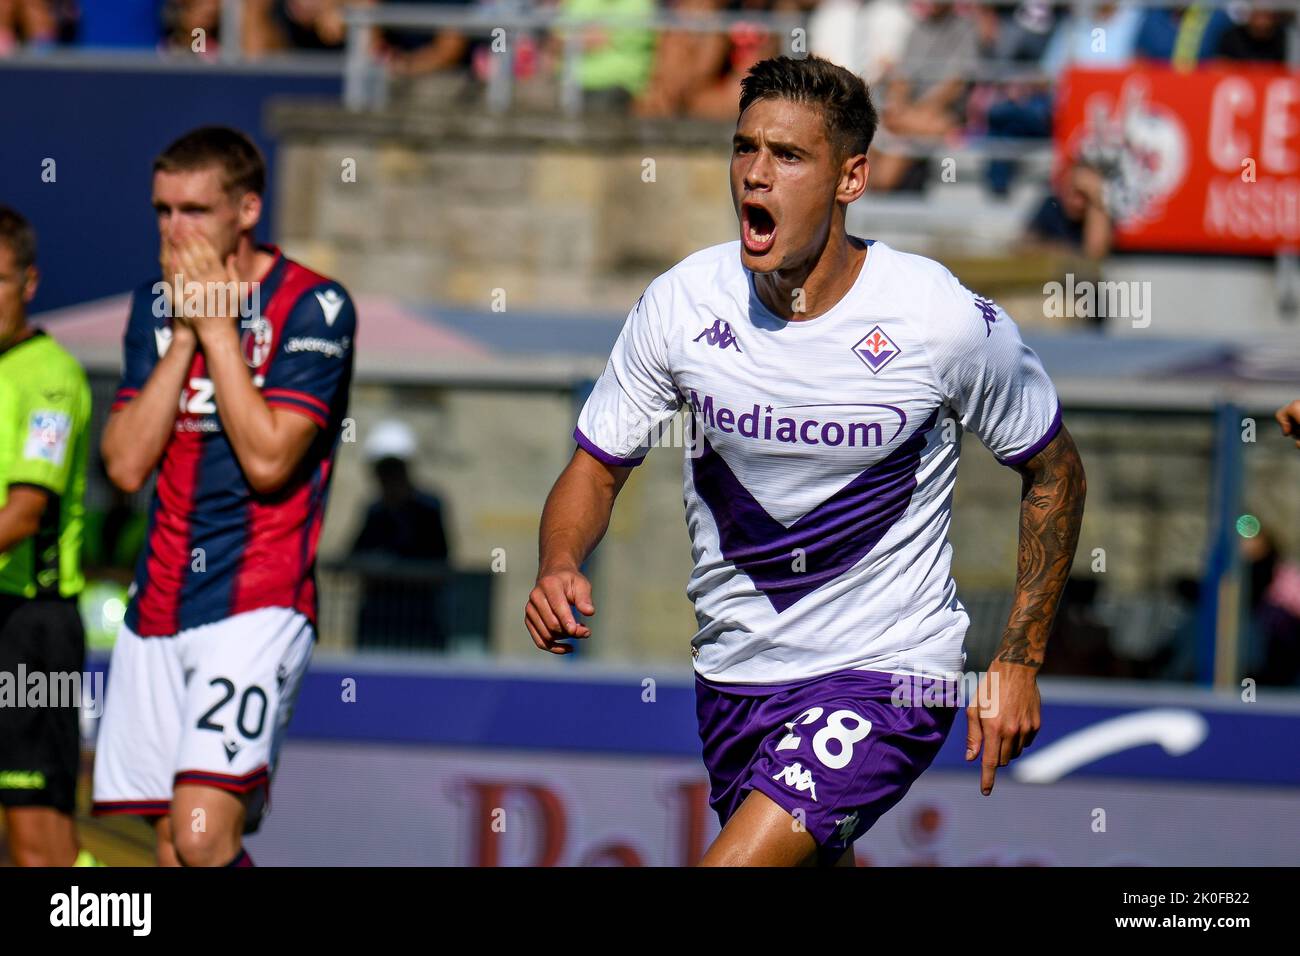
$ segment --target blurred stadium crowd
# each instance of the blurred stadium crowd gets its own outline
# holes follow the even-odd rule
[[[781,52],[781,39],[764,26],[764,14],[781,13],[807,18],[807,50],[855,69],[879,90],[885,129],[901,135],[950,136],[989,134],[1023,138],[1050,135],[1051,85],[1067,64],[1119,67],[1144,60],[1189,69],[1215,61],[1281,63],[1287,60],[1287,31],[1295,12],[1243,3],[1222,7],[1199,4],[1055,3],[1049,1],[938,3],[927,0],[571,0],[540,0],[494,6],[502,10],[543,10],[590,21],[645,18],[661,12],[742,15],[723,33],[592,27],[582,35],[581,82],[592,104],[630,110],[640,115],[731,119],[741,79],[753,63]],[[223,0],[0,0],[0,57],[20,49],[171,50],[218,56],[222,42]],[[251,59],[285,51],[342,51],[346,38],[345,10],[376,5],[373,0],[243,0],[238,4],[240,55]],[[395,73],[422,74],[457,70],[484,73],[483,42],[453,30],[375,29],[372,47]],[[515,71],[524,77],[560,68],[555,37],[533,37],[515,61]],[[385,0],[385,6],[486,9],[474,0]],[[886,175],[874,172],[875,188],[892,189],[905,181],[905,166]]]

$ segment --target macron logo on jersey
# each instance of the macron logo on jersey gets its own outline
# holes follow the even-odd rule
[[[718,318],[711,326],[700,333],[693,341],[698,342],[703,338],[708,346],[716,346],[723,351],[729,347],[734,347],[737,352],[744,352],[740,348],[736,337],[727,322]]]
[[[161,358],[165,356],[169,348],[172,341],[172,329],[169,327],[161,327],[154,330],[155,340],[158,357]]]
[[[338,316],[344,303],[344,299],[337,290],[331,289],[322,292],[316,292],[315,297],[322,310],[327,326],[331,328]]]

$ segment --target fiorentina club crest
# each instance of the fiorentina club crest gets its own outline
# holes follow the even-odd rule
[[[873,374],[877,374],[897,356],[901,351],[878,325],[852,347],[853,351],[867,366]]]

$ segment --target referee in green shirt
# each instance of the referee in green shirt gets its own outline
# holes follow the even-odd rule
[[[93,858],[79,850],[73,815],[80,758],[79,699],[63,700],[71,687],[80,692],[85,662],[85,638],[75,599],[84,585],[80,565],[91,397],[86,375],[76,360],[46,334],[28,324],[26,308],[36,292],[35,235],[27,221],[14,210],[0,206],[0,793],[12,859],[19,865],[65,866],[90,863]]]

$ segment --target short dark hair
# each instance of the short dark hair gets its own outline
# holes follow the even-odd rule
[[[744,112],[753,102],[771,98],[781,98],[813,106],[821,113],[831,140],[848,156],[867,153],[877,128],[878,119],[866,82],[854,73],[823,58],[814,56],[799,59],[781,56],[760,61],[752,67],[741,83],[740,112]]]
[[[12,252],[18,269],[24,270],[35,264],[37,251],[35,231],[25,217],[15,210],[6,206],[0,206],[0,243],[8,246]]]
[[[204,126],[188,132],[173,142],[154,160],[153,172],[193,171],[216,166],[222,171],[223,187],[228,194],[239,197],[250,191],[261,196],[265,189],[266,166],[260,150],[247,135],[233,128],[218,126]]]

